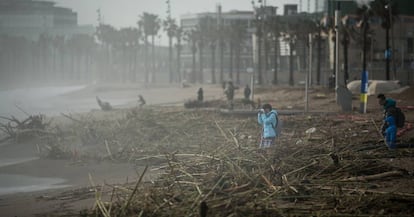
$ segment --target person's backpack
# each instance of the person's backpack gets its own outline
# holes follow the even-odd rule
[[[281,134],[282,129],[281,128],[281,124],[282,124],[279,119],[278,116],[279,116],[277,113],[277,115],[273,113],[275,115],[276,121],[276,126],[273,126],[273,123],[272,126],[275,131],[277,136],[280,136]]]
[[[393,117],[394,117],[397,128],[401,128],[404,127],[405,121],[405,116],[401,109],[397,107],[393,108],[392,109],[390,112]]]
[[[396,124],[398,128],[400,128],[404,127],[405,121],[405,116],[401,109],[400,108],[396,108],[396,112],[395,116],[394,116],[396,120]]]

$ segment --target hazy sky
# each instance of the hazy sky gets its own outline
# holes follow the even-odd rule
[[[158,14],[161,18],[165,18],[167,9],[166,0],[54,0],[57,4],[59,6],[69,7],[78,13],[78,22],[80,25],[85,24],[97,25],[97,9],[100,9],[104,22],[112,25],[118,28],[120,27],[135,26],[138,19],[138,16],[144,12],[148,12]],[[170,0],[171,4],[171,11],[173,18],[179,19],[177,18],[183,14],[209,11],[213,12],[217,3],[222,4],[223,11],[236,10],[251,10],[252,8],[251,0]],[[299,0],[267,0],[267,5],[274,5],[279,7],[278,12],[282,12],[283,4],[299,4]],[[306,8],[308,0],[302,0],[303,4],[303,8]]]

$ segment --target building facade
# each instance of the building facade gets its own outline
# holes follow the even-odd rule
[[[0,35],[17,36],[25,37],[26,39],[37,40],[41,34],[46,34],[52,36],[65,36],[69,37],[76,34],[93,34],[94,30],[93,26],[78,26],[77,19],[77,13],[68,8],[56,7],[54,2],[48,1],[18,0],[2,0],[0,3]]]

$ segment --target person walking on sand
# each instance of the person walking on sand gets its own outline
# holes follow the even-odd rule
[[[250,89],[249,85],[246,85],[244,89],[244,96],[246,100],[249,100],[250,98],[251,93],[251,89]]]
[[[227,98],[229,105],[229,107],[232,111],[234,104],[233,106],[234,92],[234,88],[235,90],[233,83],[230,81],[229,81],[225,88],[224,92]]]
[[[258,123],[262,126],[261,139],[259,146],[259,148],[268,148],[274,145],[275,144],[275,140],[278,135],[276,130],[278,123],[278,114],[276,110],[272,109],[272,106],[269,104],[264,104],[258,113]]]

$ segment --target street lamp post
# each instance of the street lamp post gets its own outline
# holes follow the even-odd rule
[[[366,68],[366,48],[367,34],[368,26],[367,11],[364,11],[363,18],[363,65],[362,69],[361,80],[360,107],[360,112],[362,113],[366,113],[367,101],[368,81],[368,72]]]

